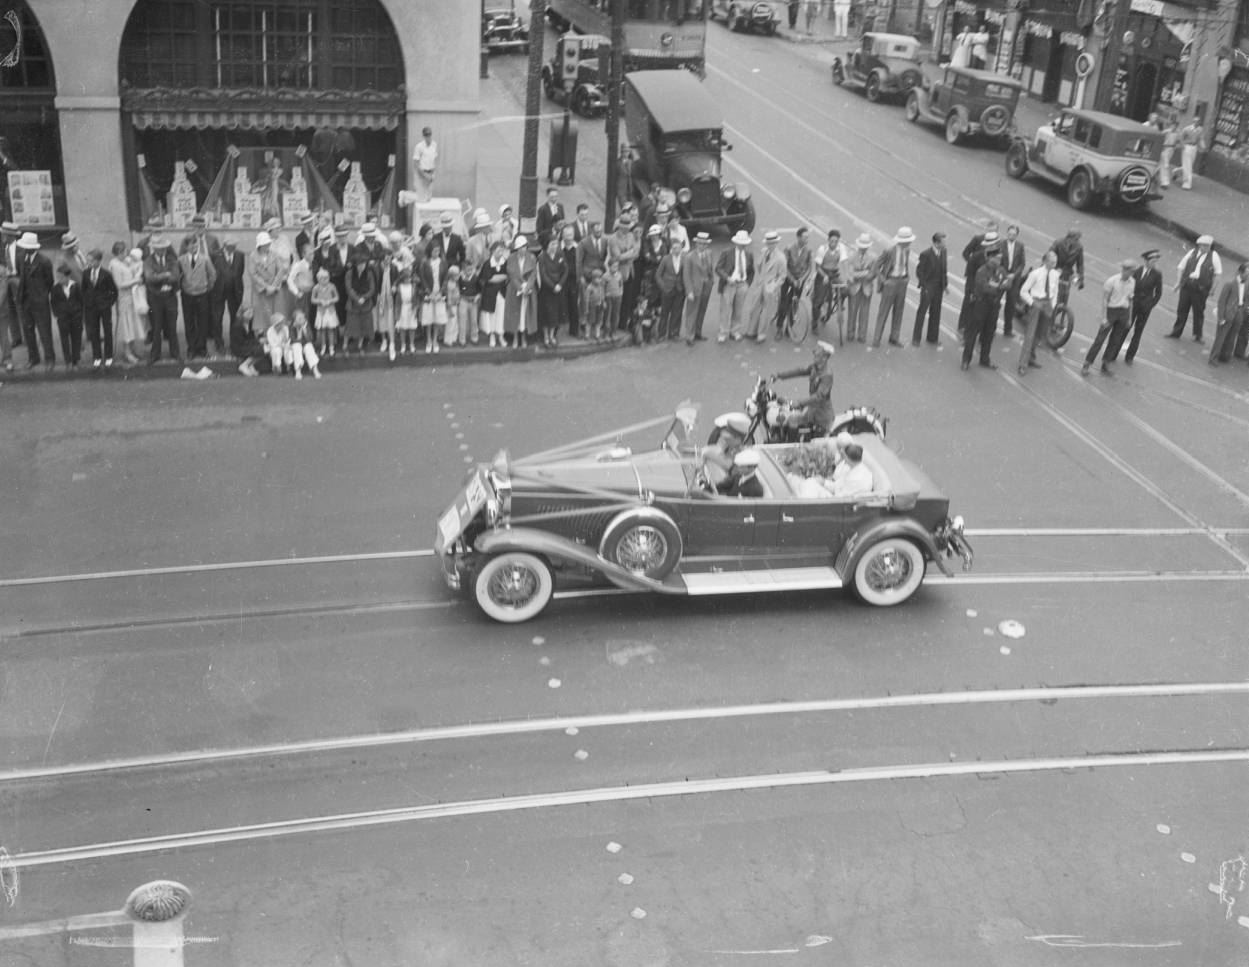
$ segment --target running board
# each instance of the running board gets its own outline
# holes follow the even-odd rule
[[[842,588],[845,584],[834,568],[827,566],[725,571],[719,572],[697,572],[678,575],[685,585],[687,595],[697,596],[744,592],[787,591]]]

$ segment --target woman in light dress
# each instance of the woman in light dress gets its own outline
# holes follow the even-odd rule
[[[415,335],[418,327],[418,311],[420,304],[420,291],[413,278],[413,268],[405,263],[398,271],[398,279],[394,287],[393,297],[395,306],[396,319],[395,323],[396,337],[401,343],[399,352],[406,356],[414,352]]]
[[[508,282],[508,262],[507,245],[500,239],[491,246],[489,259],[480,271],[480,315],[479,320],[480,334],[489,338],[489,346],[493,348],[500,345],[504,331],[504,295]]]
[[[145,326],[139,316],[137,303],[141,297],[146,316],[146,294],[142,281],[142,251],[138,248],[128,253],[124,243],[119,241],[112,246],[112,259],[107,267],[117,287],[118,296],[114,338],[115,345],[119,347],[122,363],[132,365],[138,362],[145,336]]]

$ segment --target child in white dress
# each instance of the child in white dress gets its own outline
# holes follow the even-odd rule
[[[406,265],[400,270],[395,290],[398,313],[395,325],[396,336],[400,341],[400,353],[406,355],[414,352],[414,334],[418,327],[417,310],[417,292],[410,267]]]
[[[423,286],[423,306],[421,322],[425,330],[426,340],[425,353],[438,353],[446,322],[446,303],[443,291],[444,275],[444,262],[435,249],[433,254],[422,264]]]
[[[461,307],[464,302],[459,268],[453,265],[448,268],[443,288],[443,292],[446,309],[446,326],[444,339],[446,344],[451,345],[459,341]]]
[[[321,268],[317,274],[317,281],[311,293],[311,300],[315,309],[315,327],[322,356],[328,355],[335,339],[335,334],[340,324],[337,315],[336,305],[338,296],[337,291],[331,282],[329,272]]]

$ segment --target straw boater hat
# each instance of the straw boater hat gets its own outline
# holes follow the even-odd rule
[[[454,216],[449,212],[443,212],[440,217],[439,221],[441,226],[448,227],[452,226],[454,223]]]
[[[305,226],[310,225],[316,221],[316,217],[313,213],[309,212],[300,217],[300,224]]]
[[[822,340],[818,340],[816,343],[816,350],[831,356],[835,354],[835,347],[829,342]]]
[[[696,233],[695,240],[696,243],[710,243],[711,238],[708,232],[703,231]]]
[[[20,234],[19,226],[15,223],[10,221],[5,221],[0,224],[0,234],[11,235],[16,235]]]
[[[1196,244],[1200,246],[1201,245],[1212,246],[1214,242],[1212,235],[1200,235],[1196,240]]]
[[[524,248],[528,243],[526,236],[519,234],[514,239],[512,243],[512,250],[518,250]]]
[[[24,232],[16,243],[18,247],[29,250],[38,250],[40,246],[37,235],[33,232]]]
[[[375,223],[368,221],[363,224],[360,229],[360,233],[365,236],[371,235],[376,231],[376,227]]]
[[[277,218],[269,218],[262,226],[262,230],[269,232],[279,231],[281,227],[281,221]]]
[[[996,231],[989,231],[983,236],[981,245],[986,248],[998,245],[1000,240],[1000,237]]]
[[[651,225],[647,232],[647,237],[656,237],[662,235],[663,229],[658,225]]]
[[[764,243],[774,243],[779,241],[779,233],[771,230],[765,233],[764,238]]]
[[[484,209],[477,209],[473,216],[472,231],[477,231],[492,229],[492,223],[488,212]]]
[[[738,245],[749,245],[751,241],[750,235],[744,230],[738,230],[731,238],[731,243]]]
[[[62,249],[69,249],[78,245],[78,239],[75,233],[71,232],[67,232],[62,236],[61,245]]]
[[[335,234],[333,229],[327,226],[320,231],[317,237],[319,242],[323,244],[327,242],[333,242]]]
[[[193,227],[207,227],[207,220],[205,216],[201,214],[195,214],[190,221],[190,225]]]
[[[898,231],[894,239],[895,244],[902,244],[914,242],[916,238],[911,228],[907,226],[902,226]]]
[[[257,248],[269,245],[272,243],[272,239],[267,231],[260,231],[256,237],[255,244]]]
[[[171,243],[167,237],[160,235],[153,235],[149,241],[149,247],[152,249],[165,248],[169,247]]]
[[[872,239],[868,233],[862,233],[856,241],[856,247],[860,249],[867,249],[871,247],[872,243]]]

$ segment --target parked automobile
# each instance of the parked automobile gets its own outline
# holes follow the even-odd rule
[[[1014,131],[1014,115],[1023,85],[1013,78],[988,71],[946,65],[943,69],[940,79],[928,86],[922,84],[910,90],[905,107],[906,116],[911,122],[932,121],[943,124],[947,142],[955,145],[964,139],[981,135],[1007,144]]]
[[[832,497],[805,470],[829,454],[828,441],[755,446],[763,497],[723,497],[705,478],[691,408],[682,405],[673,416],[648,423],[652,432],[669,423],[660,445],[636,452],[608,434],[521,460],[510,460],[504,452],[472,472],[436,525],[435,547],[447,586],[470,597],[487,616],[501,622],[521,622],[541,614],[556,590],[597,585],[680,596],[849,588],[863,602],[877,606],[899,605],[920,588],[930,562],[950,576],[945,557],[958,555],[969,569],[973,553],[963,537],[962,518],[948,518],[949,501],[918,467],[900,458],[872,431],[854,437],[873,476],[872,492],[851,497]]]
[[[1051,183],[1065,187],[1069,204],[1076,209],[1087,209],[1097,201],[1136,205],[1161,197],[1157,183],[1163,135],[1157,128],[1126,118],[1102,112],[1069,108],[1063,110],[1051,123],[1041,126],[1032,139],[1017,136],[1006,151],[1005,168],[1009,177],[1020,178],[1030,172]]]
[[[592,34],[578,34],[570,32],[559,36],[552,59],[542,67],[542,83],[545,94],[551,100],[567,104],[576,113],[584,117],[601,116],[607,110],[604,90],[600,77],[600,47],[609,47],[609,38]]]
[[[776,33],[785,12],[786,4],[780,0],[712,0],[708,13],[709,19],[722,18],[727,28],[734,32],[741,31],[762,33],[770,36]]]
[[[709,95],[694,74],[681,70],[654,70],[626,73],[624,88],[625,119],[628,141],[622,153],[620,186],[622,196],[640,200],[655,182],[672,192],[681,221],[689,227],[723,225],[731,231],[753,231],[756,215],[748,184],[722,180],[721,153],[732,148],[723,138],[724,108]]]
[[[922,82],[922,75],[918,53],[920,45],[916,38],[906,35],[870,32],[863,35],[859,48],[849,53],[844,62],[840,56],[834,58],[831,70],[833,82],[839,85],[861,85],[868,100],[875,102],[883,96],[905,95]]]
[[[507,7],[496,3],[482,8],[482,46],[489,53],[516,51],[529,51],[529,31],[517,13],[514,0]]]

